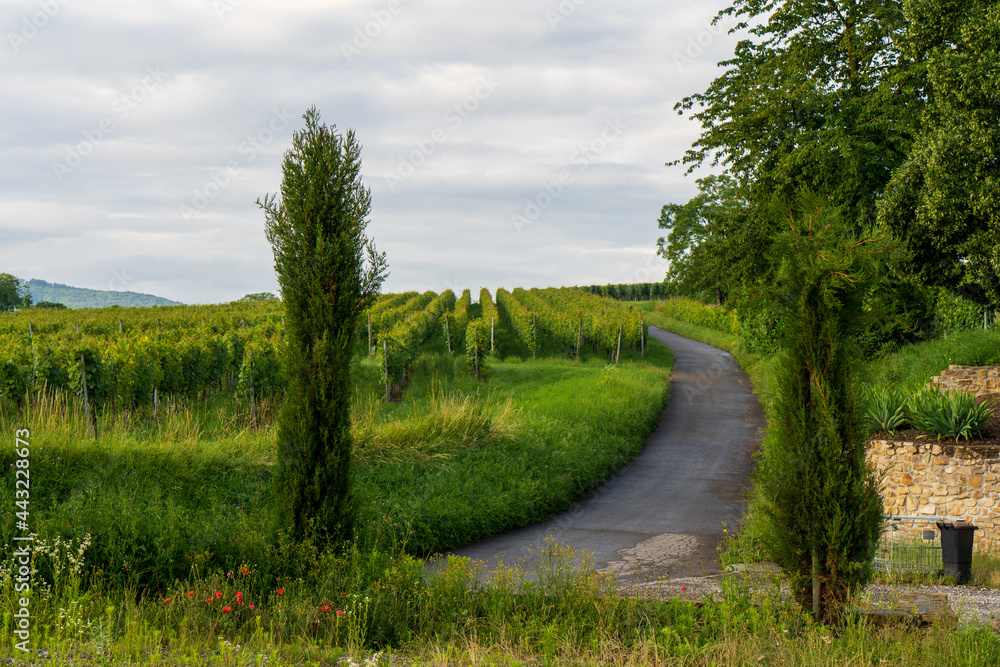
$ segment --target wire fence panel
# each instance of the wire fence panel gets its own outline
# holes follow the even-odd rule
[[[936,573],[943,570],[940,535],[935,522],[946,520],[941,517],[892,515],[887,517],[886,525],[878,546],[878,550],[874,562],[875,569],[889,574],[896,573]]]

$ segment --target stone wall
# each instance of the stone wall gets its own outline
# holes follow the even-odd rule
[[[939,516],[951,521],[967,521],[977,525],[974,544],[977,551],[1000,551],[1000,491],[996,489],[1000,467],[1000,448],[948,445],[931,442],[902,442],[872,440],[866,455],[879,471],[884,471],[883,490],[886,515]],[[925,525],[915,529],[934,527]]]
[[[980,367],[952,365],[946,370],[942,371],[941,375],[931,378],[931,384],[944,388],[956,388],[971,392],[978,396],[993,394],[1000,394],[1000,366],[986,366]]]

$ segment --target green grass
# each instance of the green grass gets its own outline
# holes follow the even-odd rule
[[[859,366],[859,380],[872,384],[894,384],[900,386],[924,386],[934,377],[951,365],[992,365],[1000,363],[1000,331],[969,330],[952,334],[947,337],[905,346],[894,352]]]

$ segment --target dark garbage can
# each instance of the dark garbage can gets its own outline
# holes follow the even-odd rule
[[[944,573],[954,576],[958,584],[966,584],[971,577],[971,569],[974,534],[977,527],[970,523],[960,522],[936,522],[941,534],[941,544]]]

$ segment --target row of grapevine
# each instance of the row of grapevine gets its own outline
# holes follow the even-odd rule
[[[100,409],[133,410],[152,405],[155,395],[192,397],[236,384],[236,378],[243,392],[250,392],[250,373],[256,374],[257,396],[280,393],[284,387],[278,350],[281,345],[280,336],[271,336],[261,329],[251,332],[232,332],[225,336],[218,334],[179,336],[140,335],[131,337],[67,336],[32,336],[28,345],[5,345],[7,357],[3,365],[2,389],[8,398],[19,401],[29,388],[70,391],[82,397],[86,394],[88,404]]]
[[[456,303],[453,313],[443,313],[443,329],[449,353],[462,347],[465,336],[466,328],[470,318],[471,296],[470,290],[466,289]]]
[[[469,322],[465,332],[466,360],[469,368],[472,369],[477,378],[481,376],[484,366],[484,359],[490,348],[490,324],[480,317]]]
[[[500,319],[498,310],[491,297],[490,293],[486,288],[482,288],[480,293],[479,302],[481,306],[481,316],[484,324],[489,326],[490,337],[489,341],[490,347],[490,353],[495,351],[494,339],[495,329],[500,326]]]
[[[370,332],[373,343],[380,338],[380,336],[414,313],[418,313],[425,309],[437,296],[434,292],[428,291],[421,294],[414,292],[404,293],[408,298],[399,300],[393,299],[387,302],[386,307],[380,308],[373,308],[369,311],[370,319],[363,316],[359,322],[358,333],[361,340],[367,340]]]
[[[513,295],[503,288],[498,288],[496,294],[496,303],[499,311],[503,313],[511,325],[519,341],[526,346],[534,358],[537,352],[538,344],[536,321],[531,311],[527,308]]]
[[[593,295],[574,288],[548,288],[543,290],[534,290],[553,308],[564,314],[571,320],[583,323],[583,337],[587,342],[606,353],[616,354],[620,342],[622,348],[637,350],[642,348],[648,328],[643,319],[641,311],[634,307],[621,302]]]
[[[740,324],[736,312],[712,305],[708,305],[692,299],[681,297],[673,297],[657,305],[656,309],[668,317],[700,326],[714,329],[735,335],[739,334]]]
[[[409,315],[390,329],[379,336],[377,347],[378,359],[384,370],[387,385],[398,388],[403,382],[409,369],[418,357],[422,344],[432,336],[443,314],[454,306],[456,300],[454,293],[449,289],[434,298],[423,310]]]

